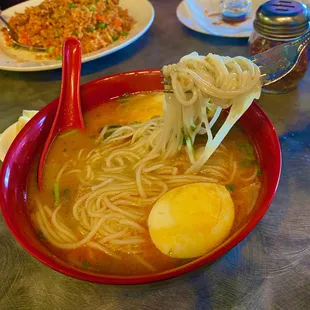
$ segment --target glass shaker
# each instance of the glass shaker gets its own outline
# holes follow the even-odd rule
[[[309,27],[308,14],[308,10],[307,6],[299,2],[288,0],[274,0],[263,3],[258,9],[254,23],[254,30],[249,39],[249,52],[251,56],[265,51],[273,47],[296,39],[308,31]],[[301,55],[295,68],[286,76],[277,82],[263,88],[263,92],[274,93],[286,93],[296,88],[299,82],[303,77],[307,70],[308,64],[308,58],[307,47]]]
[[[236,23],[240,22],[245,21],[251,9],[251,0],[224,0],[221,2],[222,8],[222,18],[225,22],[232,23]]]

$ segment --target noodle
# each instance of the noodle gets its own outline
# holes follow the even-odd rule
[[[221,143],[231,128],[251,104],[254,98],[259,98],[261,89],[259,68],[248,59],[241,57],[232,58],[209,54],[207,57],[199,56],[196,52],[182,58],[178,64],[163,67],[163,73],[166,77],[171,79],[172,87],[174,95],[166,95],[166,99],[164,109],[164,124],[163,135],[151,153],[161,151],[163,157],[172,156],[177,153],[183,140],[186,139],[187,152],[192,165],[186,173],[190,174],[199,171]],[[194,152],[193,145],[197,134],[204,134],[208,133],[208,140],[204,151],[196,162],[194,158]],[[221,109],[232,106],[227,119],[213,138],[210,128],[214,125],[220,114]],[[210,123],[209,124],[206,115],[206,111],[216,111]],[[178,133],[183,133],[180,140]],[[192,95],[186,94],[189,89]]]
[[[114,127],[104,126],[96,140],[94,148],[90,150],[81,149],[78,153],[76,167],[72,169],[71,160],[64,163],[57,174],[56,182],[62,183],[64,179],[76,172],[80,179],[77,191],[77,196],[69,211],[74,221],[78,223],[78,235],[66,224],[60,213],[63,207],[61,203],[54,211],[44,209],[38,201],[35,220],[48,241],[54,246],[61,249],[75,249],[86,245],[114,258],[120,258],[119,253],[136,253],[135,259],[151,271],[155,270],[142,255],[149,238],[145,225],[151,206],[166,192],[181,185],[202,182],[230,185],[237,177],[244,182],[255,181],[257,169],[246,178],[238,172],[236,159],[222,142],[227,133],[249,106],[254,98],[258,98],[260,94],[260,76],[259,69],[247,59],[241,57],[229,58],[210,54],[206,57],[191,54],[186,56],[177,64],[164,67],[163,72],[167,79],[171,79],[171,85],[174,95],[166,94],[164,104],[164,116],[155,118],[143,123]],[[217,125],[222,109],[231,108],[226,120],[214,136],[210,128]],[[214,162],[206,163],[213,153],[221,157],[226,164],[222,166]],[[197,137],[204,135],[204,146],[197,144]]]

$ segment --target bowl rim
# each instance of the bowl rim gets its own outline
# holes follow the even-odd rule
[[[275,166],[276,171],[274,173],[276,179],[273,184],[272,188],[268,188],[268,193],[253,217],[244,225],[230,238],[223,243],[220,248],[214,250],[206,256],[199,257],[184,265],[158,273],[150,273],[141,275],[127,276],[114,275],[84,272],[73,266],[63,266],[55,260],[41,252],[29,243],[25,244],[24,240],[16,230],[13,223],[7,219],[7,208],[1,207],[5,205],[4,197],[5,195],[4,191],[0,191],[0,207],[4,220],[12,234],[22,247],[30,254],[42,263],[54,270],[77,279],[84,280],[97,283],[119,285],[134,285],[151,283],[174,278],[185,274],[207,265],[216,260],[229,251],[245,238],[254,228],[266,213],[274,197],[278,187],[282,168],[282,154],[279,140],[275,129],[271,121],[267,115],[257,103],[253,102],[251,106],[259,112],[266,121],[272,135],[270,138],[273,141],[275,150],[278,157],[278,161]],[[5,177],[5,171],[8,169],[11,155],[15,150],[28,127],[30,127],[35,124],[50,110],[52,105],[58,103],[58,97],[39,110],[39,111],[25,126],[14,140],[8,151],[1,168],[0,175],[0,179],[3,184]],[[126,72],[118,73],[102,77],[81,85],[81,95],[83,90],[93,86],[100,81],[107,80],[124,75],[143,74],[161,74],[159,69],[147,69],[145,70],[137,70]]]

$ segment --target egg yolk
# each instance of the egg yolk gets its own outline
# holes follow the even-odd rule
[[[228,236],[233,224],[235,213],[234,204],[228,190],[222,185],[211,183],[196,183],[175,188],[164,194],[154,205],[149,215],[148,222],[149,230],[151,238],[156,247],[163,253],[171,257],[178,258],[192,258],[204,255],[220,245]]]

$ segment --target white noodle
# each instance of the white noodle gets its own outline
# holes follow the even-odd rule
[[[147,240],[145,224],[149,210],[153,203],[169,190],[180,185],[203,182],[230,184],[237,175],[237,164],[222,141],[231,128],[251,104],[254,98],[259,98],[261,89],[259,68],[248,59],[241,57],[231,58],[210,54],[206,57],[193,53],[182,58],[178,64],[164,66],[163,71],[165,77],[171,79],[173,94],[166,94],[163,107],[164,115],[143,123],[114,128],[105,126],[98,136],[96,146],[86,154],[83,148],[77,153],[78,167],[83,167],[84,180],[81,176],[82,168],[66,171],[72,160],[65,163],[58,172],[55,182],[61,182],[62,178],[75,172],[80,182],[77,193],[77,198],[72,207],[72,219],[78,222],[79,235],[75,234],[62,217],[62,205],[52,210],[38,202],[34,218],[45,237],[51,244],[61,249],[74,249],[85,245],[118,259],[122,258],[116,253],[143,253],[143,247]],[[211,128],[217,124],[222,110],[231,107],[228,116],[214,137]],[[224,167],[205,164],[213,153],[224,158],[226,163]],[[200,148],[201,152],[195,154],[194,144],[199,135],[205,135],[206,144]],[[151,271],[157,270],[141,256],[136,254],[135,259]],[[254,173],[248,177],[238,176],[245,182],[255,179],[257,172],[256,167]],[[185,149],[188,160],[183,159]]]

